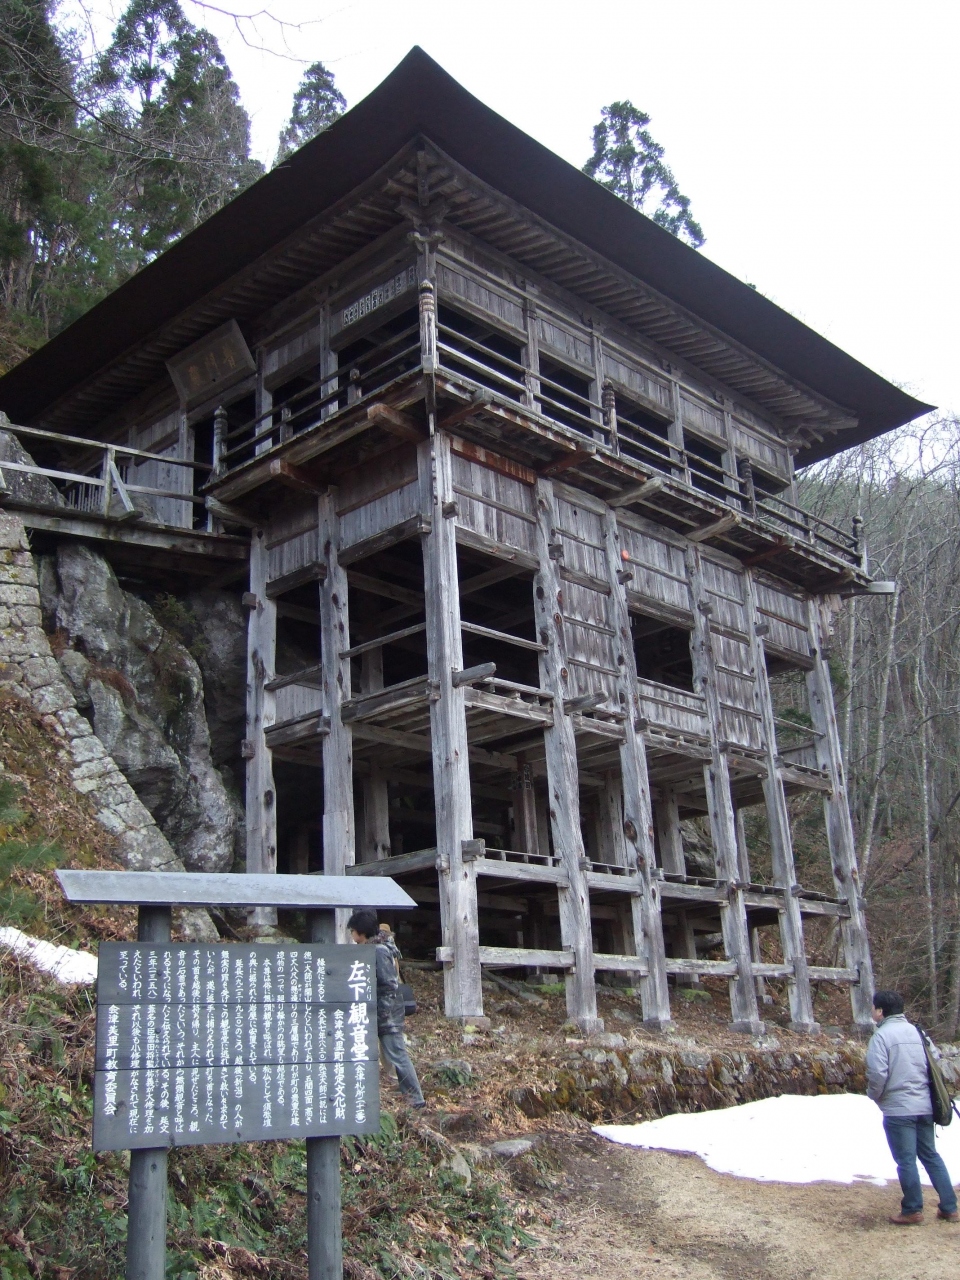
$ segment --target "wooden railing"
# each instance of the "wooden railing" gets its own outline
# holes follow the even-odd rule
[[[42,466],[34,462],[0,461],[0,499],[34,507],[68,511],[119,521],[137,521],[189,528],[193,526],[192,507],[205,505],[204,498],[194,493],[196,474],[206,475],[212,470],[209,464],[155,453],[118,444],[112,444],[14,424],[0,419],[0,431],[22,440],[27,448],[35,441],[77,458],[75,468]],[[15,474],[43,478],[52,488],[50,504],[35,497],[17,500],[14,487],[6,478]],[[141,479],[166,472],[183,487],[174,488],[137,482],[138,471]]]

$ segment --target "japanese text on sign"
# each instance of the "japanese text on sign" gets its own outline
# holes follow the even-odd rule
[[[94,1147],[101,1150],[374,1132],[379,1125],[374,949],[354,946],[237,944],[211,946],[105,943],[100,947],[94,1135]]]

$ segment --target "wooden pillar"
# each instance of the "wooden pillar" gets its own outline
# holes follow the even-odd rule
[[[647,973],[640,982],[644,1024],[653,1028],[667,1028],[671,1022],[659,884],[653,873],[656,863],[652,805],[644,742],[635,725],[640,715],[636,663],[625,586],[618,575],[623,565],[615,514],[608,509],[605,515],[605,547],[611,593],[611,624],[616,632],[615,655],[620,710],[625,713],[623,741],[620,754],[623,806],[622,830],[626,848],[626,865],[636,869],[642,891],[632,899],[635,943],[647,964]]]
[[[624,822],[624,805],[622,780],[619,772],[609,772],[604,775],[604,782],[598,798],[598,846],[601,861],[622,867],[631,866],[623,828]]]
[[[854,1022],[865,1030],[871,1027],[873,975],[865,917],[862,903],[854,837],[845,782],[845,776],[828,665],[823,652],[822,622],[817,601],[811,600],[808,606],[813,667],[807,676],[810,711],[815,731],[818,767],[826,772],[831,784],[831,792],[824,799],[826,830],[832,869],[838,897],[846,899],[850,917],[841,920],[841,931],[847,967],[859,970],[860,981],[850,987]]]
[[[778,909],[781,944],[785,963],[793,967],[793,976],[787,980],[792,1030],[813,1034],[820,1032],[814,1016],[800,905],[795,893],[797,883],[788,805],[779,766],[775,722],[763,640],[757,633],[757,601],[751,573],[748,569],[744,574],[745,608],[748,623],[754,679],[755,705],[762,718],[766,771],[763,787],[771,846],[774,884],[781,890]],[[749,860],[745,853],[746,871],[744,880],[749,880]]]
[[[250,558],[250,593],[252,600],[248,623],[246,704],[247,708],[246,737],[243,748],[246,759],[246,871],[253,874],[275,874],[277,865],[277,814],[271,750],[266,746],[265,731],[275,720],[275,695],[263,687],[275,675],[276,629],[277,610],[275,602],[267,597],[268,556],[264,531],[256,528],[252,534]],[[249,916],[251,925],[268,928],[277,925],[276,908],[253,908]]]
[[[727,903],[721,905],[720,914],[726,957],[737,965],[738,973],[730,982],[730,998],[733,1029],[761,1035],[764,1028],[759,1016],[753,977],[749,933],[742,882],[739,875],[736,824],[731,792],[728,761],[722,746],[722,722],[709,617],[711,607],[704,589],[699,549],[692,545],[686,552],[687,569],[693,603],[694,633],[691,647],[695,687],[705,698],[710,734],[711,760],[703,767],[711,833],[718,877],[727,886]]]
[[[537,516],[536,545],[539,567],[534,582],[534,610],[538,639],[546,649],[540,656],[540,685],[554,695],[554,722],[544,732],[550,813],[554,852],[559,858],[567,878],[567,886],[558,888],[562,946],[575,954],[575,968],[566,975],[567,1012],[584,1033],[603,1030],[603,1023],[597,1014],[589,892],[584,873],[585,852],[580,822],[579,783],[575,736],[571,717],[563,709],[572,684],[566,662],[563,622],[563,586],[550,548],[557,540],[552,482],[540,479],[536,491]]]
[[[519,851],[539,856],[540,848],[536,804],[536,798],[531,767],[524,761],[522,756],[518,756],[518,764],[514,808],[514,822]]]
[[[686,876],[686,868],[680,824],[678,800],[674,792],[665,792],[655,808],[662,868],[666,873]]]
[[[431,699],[430,705],[434,790],[443,945],[451,950],[452,960],[444,962],[445,1014],[466,1021],[483,1016],[476,879],[473,860],[464,857],[464,843],[474,840],[464,689],[453,685],[452,672],[463,668],[455,520],[445,513],[455,511],[449,438],[441,432],[419,446],[418,459],[422,513],[430,528],[423,538],[427,652]]]
[[[373,761],[368,774],[362,779],[361,790],[363,805],[363,835],[360,847],[360,860],[364,862],[383,860],[390,856],[389,804],[389,792],[387,778],[377,764]],[[366,651],[361,657],[361,693],[365,694],[383,690],[383,650],[379,648]]]
[[[350,660],[340,655],[350,647],[347,571],[339,564],[339,523],[336,511],[336,488],[331,488],[319,499],[319,544],[326,566],[326,575],[320,584],[321,662],[325,713],[329,720],[329,731],[322,740],[323,786],[323,813],[322,826],[324,874],[343,875],[346,867],[355,862],[355,832],[352,757],[352,732],[342,719],[342,704],[351,697],[351,679]],[[346,942],[345,926],[349,911],[340,908],[337,913],[337,941]]]

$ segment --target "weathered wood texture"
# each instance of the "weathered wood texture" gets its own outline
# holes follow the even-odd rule
[[[725,727],[711,620],[715,595],[708,592],[699,548],[692,545],[686,556],[694,606],[694,634],[692,649],[695,682],[705,698],[711,731],[711,758],[704,769],[710,827],[718,878],[726,882],[728,899],[720,912],[725,951],[736,966],[736,976],[730,980],[730,995],[734,1026],[756,1034],[762,1030],[752,975],[750,941],[742,886],[739,877],[736,825],[731,793],[729,763],[722,745]]]
[[[859,973],[859,981],[850,988],[855,1020],[866,1030],[872,1023],[873,974],[856,855],[856,849],[847,795],[844,770],[828,665],[823,651],[825,627],[817,601],[810,601],[809,609],[810,642],[814,664],[807,677],[811,716],[818,734],[817,749],[819,763],[830,779],[832,789],[824,798],[827,837],[837,895],[845,901],[849,914],[840,922],[847,967]]]
[[[266,596],[269,555],[263,529],[253,531],[251,545],[249,590],[254,604],[249,613],[247,651],[246,801],[246,870],[254,874],[275,873],[277,868],[277,812],[272,753],[266,742],[265,731],[276,721],[275,695],[265,687],[274,674],[276,651],[276,603]],[[276,925],[276,909],[262,906],[251,911],[251,922],[266,927]]]
[[[579,814],[579,780],[576,743],[571,716],[561,713],[564,698],[576,687],[567,658],[565,616],[565,588],[550,552],[557,536],[557,513],[551,481],[538,481],[536,493],[537,512],[536,544],[539,566],[534,585],[535,620],[538,637],[545,650],[539,657],[541,686],[554,694],[555,708],[554,723],[544,731],[549,797],[549,810],[554,848],[567,877],[567,885],[558,887],[562,941],[575,954],[576,968],[566,976],[567,1008],[570,1016],[584,1032],[603,1028],[598,1016],[594,980],[589,895],[583,872],[585,852]]]
[[[483,1015],[479,951],[479,934],[475,863],[463,859],[463,842],[474,839],[464,686],[453,685],[453,672],[463,670],[455,523],[444,512],[445,505],[454,501],[452,459],[449,436],[436,435],[418,448],[421,514],[431,525],[423,540],[428,672],[431,687],[430,720],[443,939],[453,958],[444,964],[445,999],[447,1015],[464,1019]]]

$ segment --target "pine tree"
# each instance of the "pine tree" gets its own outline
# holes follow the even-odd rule
[[[603,108],[601,120],[593,130],[593,154],[582,170],[660,225],[697,249],[706,242],[701,227],[690,215],[690,200],[680,192],[673,172],[664,161],[664,148],[655,141],[647,130],[651,118],[638,109],[627,99]]]
[[[307,69],[294,95],[290,119],[280,135],[275,165],[282,163],[289,155],[330,126],[346,109],[346,100],[343,95],[335,86],[333,74],[322,63],[316,62]]]

